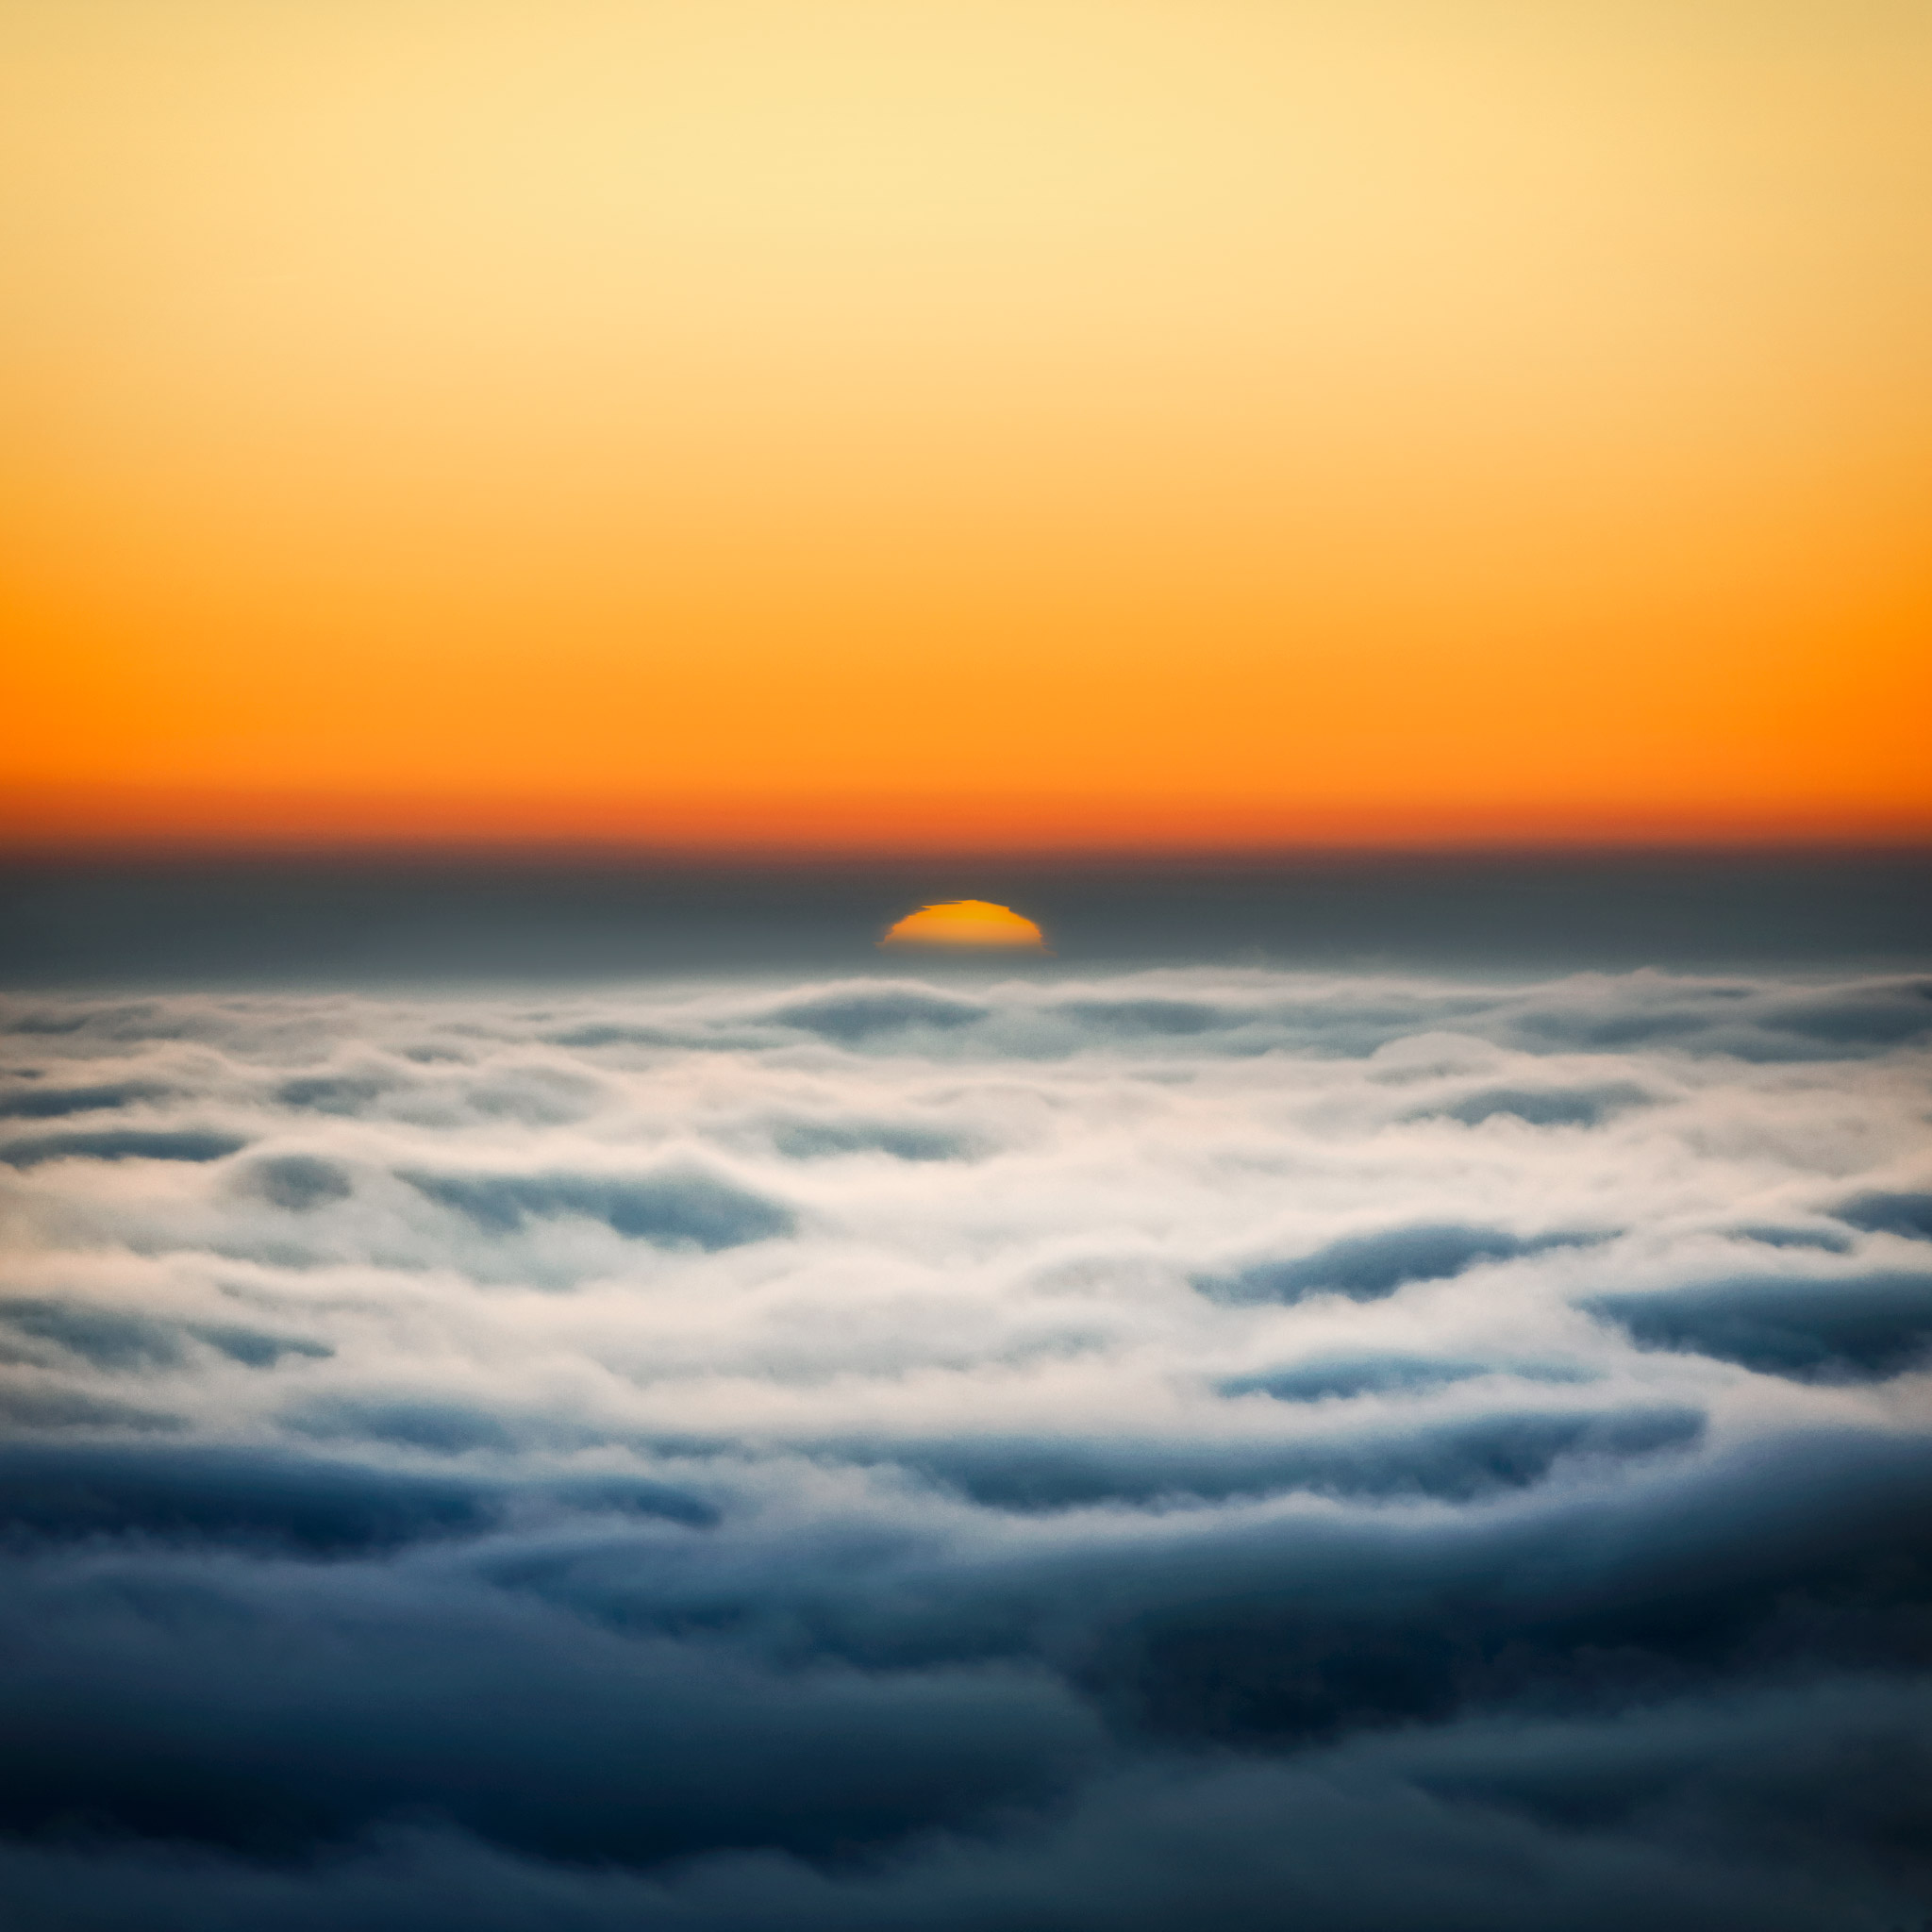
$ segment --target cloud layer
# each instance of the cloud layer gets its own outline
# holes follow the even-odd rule
[[[262,995],[15,1000],[0,1060],[0,1196],[8,1230],[1,1314],[0,1885],[28,1928],[771,1927],[1367,1928],[1896,1927],[1932,1908],[1932,982],[1623,975],[1505,986],[1252,972],[660,985],[557,997]]]

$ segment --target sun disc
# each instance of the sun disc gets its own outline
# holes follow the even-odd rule
[[[928,905],[898,921],[887,932],[880,945],[999,948],[1042,952],[1046,949],[1041,926],[1005,906],[974,899]]]

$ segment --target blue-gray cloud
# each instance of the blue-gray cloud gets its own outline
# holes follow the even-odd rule
[[[76,1132],[29,1138],[0,1144],[0,1162],[20,1170],[51,1161],[72,1159],[113,1161],[135,1159],[208,1163],[240,1151],[247,1142],[242,1137],[208,1131],[140,1130],[131,1128]]]
[[[602,1222],[623,1237],[662,1244],[719,1249],[773,1238],[790,1231],[795,1219],[781,1204],[700,1171],[670,1171],[634,1177],[567,1173],[441,1174],[407,1172],[401,1177],[427,1198],[458,1211],[488,1233],[512,1233],[531,1219],[580,1216]]]
[[[1802,1278],[1779,1276],[1723,1279],[1645,1293],[1597,1296],[1584,1306],[1624,1326],[1641,1345],[1690,1350],[1767,1373],[1801,1379],[1880,1379],[1902,1373],[1932,1352],[1932,1273],[1893,1273]]]
[[[332,1114],[352,1115],[362,1111],[392,1087],[393,1082],[368,1075],[304,1075],[282,1082],[275,1091],[275,1098],[284,1106]]]
[[[1856,1227],[1902,1235],[1913,1239],[1932,1240],[1932,1191],[1871,1191],[1857,1195],[1840,1204],[1834,1210],[1838,1217]]]
[[[317,1157],[292,1154],[262,1159],[253,1164],[242,1177],[243,1186],[276,1207],[294,1212],[304,1212],[348,1199],[353,1191],[353,1178],[341,1165]]]
[[[153,1082],[120,1081],[75,1088],[29,1087],[0,1094],[0,1118],[27,1119],[52,1119],[88,1112],[112,1110],[165,1097],[169,1090]]]
[[[794,1159],[818,1159],[853,1154],[880,1153],[896,1159],[917,1162],[968,1158],[984,1149],[972,1134],[914,1120],[816,1119],[795,1118],[774,1122],[770,1130],[772,1143],[782,1155]]]
[[[1311,1294],[1329,1292],[1364,1300],[1387,1296],[1409,1282],[1448,1278],[1484,1261],[1507,1260],[1557,1247],[1581,1246],[1597,1237],[1580,1234],[1554,1234],[1524,1239],[1501,1228],[1453,1223],[1424,1223],[1383,1229],[1338,1240],[1298,1257],[1256,1262],[1231,1274],[1199,1276],[1196,1285],[1207,1294],[1227,1301],[1296,1301]]]
[[[1652,1098],[1644,1090],[1627,1081],[1588,1087],[1493,1088],[1480,1091],[1432,1110],[1441,1116],[1473,1125],[1499,1117],[1512,1117],[1536,1126],[1594,1126],[1623,1111],[1647,1103]]]
[[[841,1042],[859,1042],[882,1034],[896,1034],[914,1027],[948,1030],[967,1026],[988,1016],[989,1008],[977,1003],[910,988],[891,988],[886,990],[836,991],[778,1006],[768,1016],[781,1025],[807,1030]]]

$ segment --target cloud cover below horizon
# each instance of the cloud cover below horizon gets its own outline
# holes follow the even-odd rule
[[[1925,1810],[1932,1694],[1931,981],[1627,974],[1505,987],[1245,969],[924,981],[694,982],[530,996],[299,994],[10,1001],[0,1059],[0,1201],[9,1228],[1,1311],[1,1885],[28,1927],[633,1927],[1166,1926],[1186,1918],[1315,1928],[1895,1927],[1932,1907]]]

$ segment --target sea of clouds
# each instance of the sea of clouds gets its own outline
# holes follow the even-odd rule
[[[1892,1931],[1932,1906],[1932,982],[1625,974],[1488,986],[1256,970],[614,987],[594,992],[14,998],[0,1046],[0,1891],[22,1932],[733,1932],[1295,1926],[1305,1932]]]

